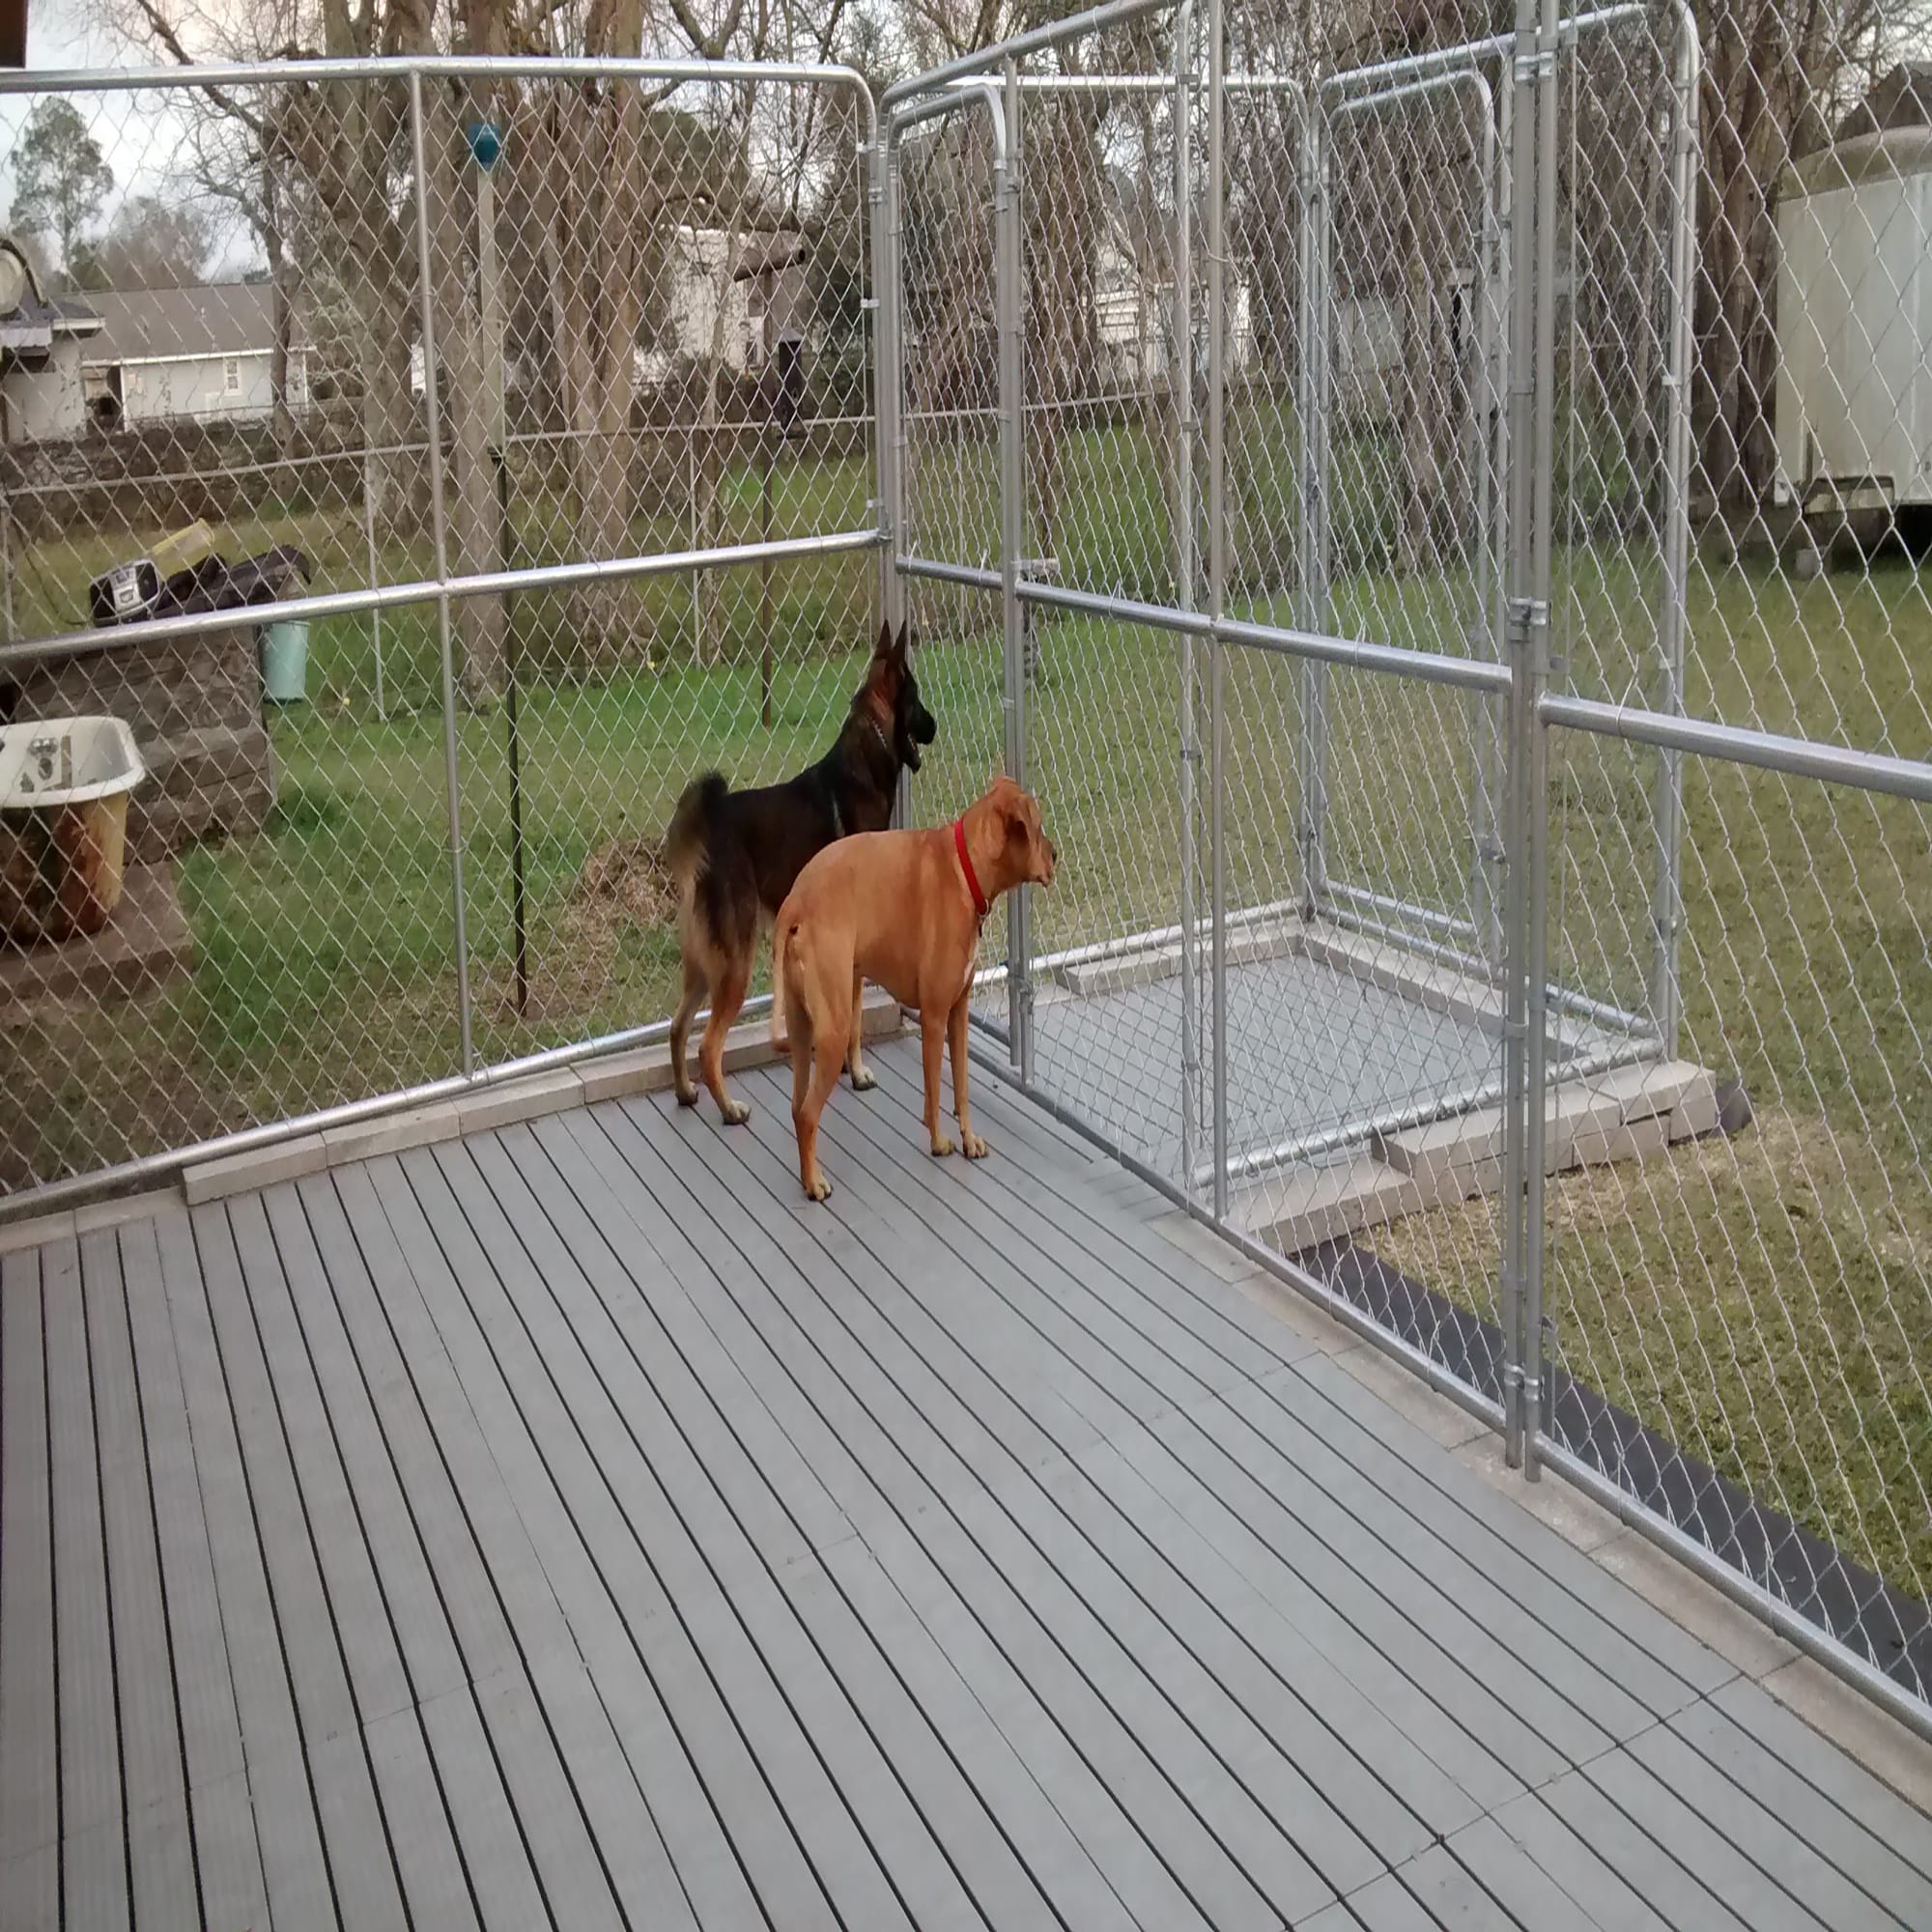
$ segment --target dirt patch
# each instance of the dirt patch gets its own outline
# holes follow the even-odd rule
[[[663,860],[660,843],[654,838],[634,838],[609,841],[588,855],[572,892],[564,923],[587,937],[599,933],[611,938],[618,925],[657,926],[670,923],[676,913],[676,886]]]

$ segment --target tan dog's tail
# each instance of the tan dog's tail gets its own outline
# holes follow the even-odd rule
[[[680,797],[665,838],[663,852],[665,866],[677,885],[681,897],[688,901],[708,854],[712,820],[730,790],[726,780],[719,772],[706,773],[688,785]]]
[[[773,930],[772,1006],[770,1015],[770,1039],[774,1050],[781,1050],[789,1043],[786,1022],[787,995],[785,973],[790,940],[797,927],[797,921],[781,920]]]

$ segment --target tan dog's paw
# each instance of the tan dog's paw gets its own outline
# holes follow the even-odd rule
[[[751,1114],[749,1105],[735,1098],[730,1098],[721,1104],[721,1112],[724,1122],[728,1125],[740,1125],[749,1121]]]
[[[931,1139],[930,1150],[933,1157],[947,1157],[956,1151],[956,1144],[949,1135],[937,1134]]]
[[[874,1090],[877,1085],[876,1076],[867,1068],[862,1066],[850,1073],[851,1086],[854,1092],[868,1092]]]
[[[962,1136],[964,1155],[969,1160],[979,1160],[986,1158],[991,1151],[989,1145],[979,1135],[967,1130]]]
[[[833,1191],[830,1181],[820,1172],[805,1184],[805,1191],[808,1198],[816,1203],[824,1203]]]
[[[687,1090],[682,1087],[676,1089],[677,1103],[682,1107],[696,1107],[699,1098],[699,1091],[695,1086]]]

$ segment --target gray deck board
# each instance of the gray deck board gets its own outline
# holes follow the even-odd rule
[[[749,1129],[639,1097],[354,1165],[0,1259],[0,1925],[27,1928],[489,1927],[1160,1932],[1181,1929],[1881,1932],[1932,1925],[1932,1823],[1243,1293],[1239,1273],[1149,1225],[1168,1204],[990,1077],[975,1083],[991,1162],[932,1161],[921,1129],[917,1045],[876,1047],[877,1091],[838,1094],[822,1129],[830,1206],[801,1201],[781,1071],[745,1073]]]
[[[53,1554],[41,1286],[41,1256],[28,1251],[0,1257],[0,1862],[10,1893],[17,1891],[23,1916],[28,1897],[38,1897],[49,1872],[58,1885],[59,1784],[52,1580]]]
[[[118,1245],[113,1231],[86,1235],[80,1244],[81,1287],[94,1396],[99,1481],[107,1570],[128,1835],[128,1862],[135,1919],[143,1924],[189,1926],[182,1907],[191,1894],[192,1851],[183,1750],[139,1400]]]

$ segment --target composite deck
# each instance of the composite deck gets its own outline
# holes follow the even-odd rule
[[[1681,1927],[1707,1932],[1932,1925],[1932,1826],[1767,1694],[1383,1404],[1301,1327],[1161,1236],[1158,1198],[982,1079],[991,1163],[930,1162],[917,1134],[916,1056],[905,1041],[879,1051],[880,1092],[835,1099],[825,1132],[831,1206],[801,1203],[779,1076],[740,1076],[757,1110],[748,1131],[650,1099],[607,1104],[0,1257],[0,1927],[653,1927],[1178,1928]]]

